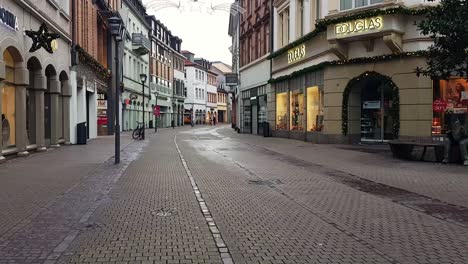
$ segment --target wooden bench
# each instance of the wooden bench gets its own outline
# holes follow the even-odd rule
[[[429,142],[425,143],[421,142],[403,141],[398,140],[394,140],[389,142],[390,147],[394,157],[404,159],[412,159],[412,152],[415,147],[423,147],[423,151],[420,160],[424,160],[426,153],[428,148],[433,148],[435,153],[436,159],[437,162],[441,162],[444,157],[444,149],[445,147],[443,142],[437,143],[439,142]]]

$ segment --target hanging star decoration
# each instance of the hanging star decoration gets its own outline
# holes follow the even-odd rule
[[[45,23],[42,23],[38,31],[33,31],[31,30],[25,31],[26,35],[30,37],[33,41],[32,46],[29,51],[30,52],[34,52],[38,50],[42,47],[43,48],[48,52],[52,54],[53,52],[52,45],[52,41],[56,39],[60,38],[60,35],[55,33],[49,33],[47,27]]]

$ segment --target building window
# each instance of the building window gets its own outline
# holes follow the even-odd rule
[[[468,80],[464,79],[457,79],[453,78],[448,80],[434,81],[433,90],[434,109],[433,114],[432,131],[432,135],[438,135],[445,134],[454,128],[454,124],[458,121],[462,125],[468,124]],[[446,105],[446,107],[441,107],[437,110],[435,105]]]
[[[279,12],[278,23],[279,28],[278,29],[279,35],[278,33],[280,47],[287,45],[289,42],[289,7],[286,8]]]
[[[350,9],[363,7],[366,6],[383,2],[383,0],[340,0],[340,10],[346,10]]]
[[[304,0],[297,0],[297,16],[296,14],[297,22],[297,36],[298,38],[303,36],[304,34]]]
[[[307,87],[307,131],[322,131],[323,127],[323,88],[317,86]]]
[[[284,93],[280,93],[276,94],[276,129],[279,130],[287,130],[288,128],[288,99],[287,92],[282,92]]]
[[[302,91],[300,90],[290,91],[290,100],[291,104],[290,113],[291,120],[290,121],[290,130],[295,130],[300,131],[304,130],[303,126],[304,112],[304,95]]]
[[[15,80],[15,68],[14,70],[15,63],[12,56],[7,49],[3,54],[6,67],[6,78],[1,89],[1,97],[2,103],[1,114],[2,130],[1,132],[3,136],[2,139],[2,145],[4,149],[15,146],[16,142],[16,132],[15,111],[16,107],[15,100],[15,87],[13,84]]]

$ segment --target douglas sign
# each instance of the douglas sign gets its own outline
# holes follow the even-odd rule
[[[379,16],[378,17],[374,17],[356,20],[348,22],[337,24],[335,26],[335,33],[337,37],[343,37],[349,34],[356,34],[380,30],[383,26],[383,18]]]

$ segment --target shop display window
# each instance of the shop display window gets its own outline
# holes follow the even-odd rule
[[[290,91],[290,100],[291,104],[290,113],[291,118],[290,123],[290,130],[295,131],[303,131],[304,129],[303,125],[304,113],[304,95],[302,91],[298,90],[294,91]]]
[[[288,128],[288,101],[287,92],[283,92],[285,93],[280,93],[276,94],[276,129],[279,130],[287,130]]]
[[[451,79],[447,80],[434,81],[433,90],[433,112],[432,131],[432,135],[441,135],[446,133],[451,130],[453,123],[459,120],[464,120],[468,113],[468,80],[464,79]]]
[[[2,128],[2,145],[4,149],[10,147],[14,147],[16,143],[16,139],[15,137],[16,133],[15,112],[15,88],[13,84],[15,78],[14,63],[13,59],[11,55],[8,51],[4,51],[4,58],[6,65],[6,81],[2,84],[1,93],[2,107],[1,111],[2,117],[1,116]]]
[[[307,131],[319,131],[319,132],[323,130],[323,90],[318,85],[313,87],[308,87],[307,90]]]

